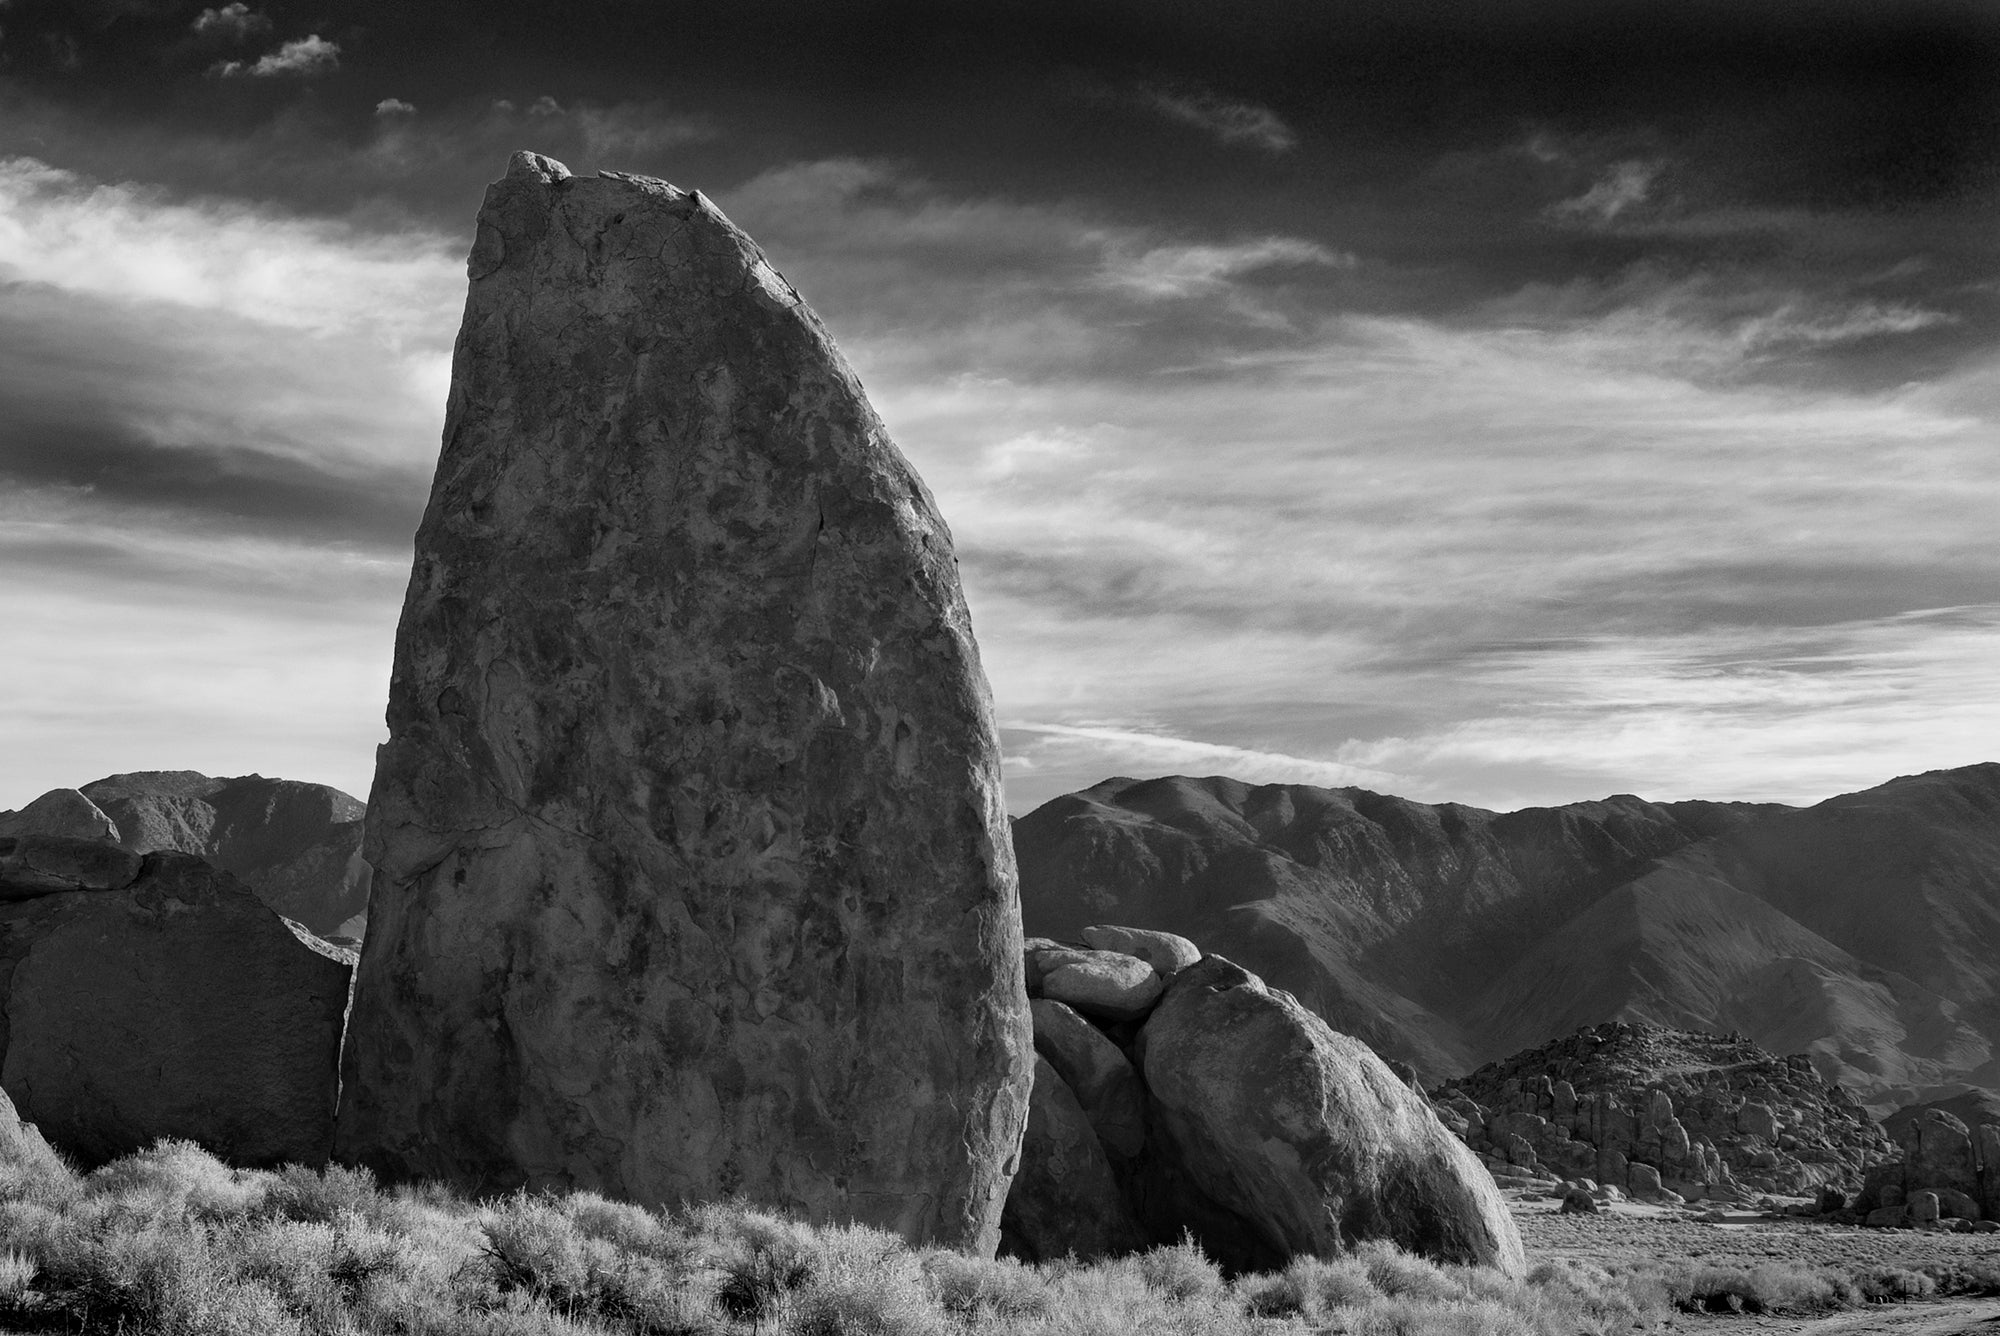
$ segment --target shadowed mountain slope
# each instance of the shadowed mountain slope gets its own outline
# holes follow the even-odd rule
[[[1767,804],[1651,803],[1631,796],[1502,814],[1451,804],[1427,805],[1359,790],[1244,784],[1224,778],[1115,779],[1051,802],[1015,823],[1027,932],[1066,939],[1091,922],[1113,921],[1179,932],[1252,968],[1343,1029],[1436,1079],[1607,1019],[1742,1032],[1773,1052],[1809,1052],[1823,1073],[1879,1108],[1994,1080],[1995,993],[2000,987],[2000,765],[1914,776],[1802,810]]]

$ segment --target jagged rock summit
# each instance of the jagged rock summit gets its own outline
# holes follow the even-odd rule
[[[1015,878],[990,706],[945,524],[818,320],[750,240],[697,192],[615,172],[581,179],[547,157],[518,153],[481,210],[439,464],[397,639],[388,722],[368,811],[366,854],[377,869],[346,1058],[338,1153],[389,1174],[439,1177],[472,1189],[584,1187],[653,1205],[740,1195],[821,1221],[857,1219],[919,1241],[991,1251],[1027,1112],[1031,1052]]]

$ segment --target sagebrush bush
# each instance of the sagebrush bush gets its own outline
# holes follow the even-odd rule
[[[983,1318],[1022,1318],[1047,1313],[1049,1305],[1049,1283],[1039,1271],[1010,1258],[989,1260],[948,1252],[933,1252],[923,1260],[923,1270],[938,1305],[948,1314],[971,1324]]]
[[[1212,1298],[1223,1290],[1223,1280],[1219,1268],[1205,1254],[1190,1234],[1184,1232],[1180,1241],[1174,1244],[1157,1246],[1141,1254],[1137,1265],[1148,1288],[1171,1300],[1184,1302]]]
[[[1377,1241],[1336,1258],[1297,1258],[1278,1273],[1225,1278],[1192,1238],[1124,1258],[1032,1265],[908,1247],[897,1237],[865,1226],[816,1227],[736,1201],[658,1212],[588,1193],[525,1193],[474,1203],[433,1185],[383,1187],[361,1169],[235,1171],[188,1142],[166,1141],[84,1176],[62,1163],[0,1166],[0,1328],[178,1336],[775,1336],[1260,1336],[1340,1330],[1361,1336],[1623,1336],[1683,1310],[1807,1313],[1949,1293],[2000,1293],[2000,1263],[1972,1254],[1909,1265],[1558,1259],[1538,1265],[1524,1281],[1479,1267],[1433,1263]]]

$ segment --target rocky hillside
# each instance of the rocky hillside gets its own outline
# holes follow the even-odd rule
[[[1848,1092],[1821,1080],[1804,1054],[1778,1058],[1737,1035],[1722,1036],[1610,1021],[1494,1063],[1430,1092],[1441,1116],[1501,1175],[1509,1169],[1556,1178],[1591,1177],[1647,1199],[1670,1191],[1688,1199],[1737,1197],[1746,1192],[1809,1193],[1823,1185],[1856,1190],[1868,1168],[1890,1157],[1891,1141]]]
[[[111,839],[137,854],[172,850],[197,856],[246,882],[267,905],[327,940],[357,942],[365,930],[370,870],[360,851],[364,804],[331,786],[257,776],[217,778],[190,771],[152,771],[108,776],[73,790],[53,790],[17,812],[0,813],[0,834],[31,832]]]
[[[1026,931],[1060,938],[1106,918],[1179,933],[1239,960],[1328,1019],[1435,1082],[1591,1024],[1620,1019],[1690,1030],[1740,1032],[1770,1051],[1808,1053],[1819,1071],[1877,1110],[2000,1081],[1994,1050],[2000,1019],[2000,764],[1913,776],[1801,810],[1766,804],[1652,803],[1630,796],[1501,814],[1453,804],[1429,805],[1360,790],[1246,784],[1223,778],[1115,779],[1051,802],[1015,823]]]

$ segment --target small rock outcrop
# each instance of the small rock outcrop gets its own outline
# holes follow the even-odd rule
[[[52,1178],[67,1177],[71,1171],[68,1165],[51,1146],[35,1125],[22,1119],[10,1097],[0,1088],[0,1165],[33,1176]]]
[[[339,1153],[392,1177],[436,1177],[474,1191],[583,1187],[651,1205],[737,1196],[821,1221],[858,1220],[921,1242],[992,1252],[1028,1109],[1032,1048],[997,736],[946,525],[819,321],[752,242],[699,193],[613,172],[580,179],[552,160],[522,152],[481,208],[439,462],[397,639],[387,723],[367,816],[367,855],[377,870],[347,1049]]]
[[[0,901],[29,899],[60,892],[117,890],[129,885],[137,877],[142,863],[140,856],[98,839],[31,834],[0,838]]]
[[[1594,1179],[1643,1200],[1740,1199],[1751,1193],[1812,1194],[1825,1185],[1852,1190],[1891,1147],[1879,1127],[1843,1088],[1822,1081],[1805,1055],[1777,1058],[1743,1039],[1612,1021],[1579,1031],[1435,1088],[1431,1095],[1441,1117],[1484,1159],[1497,1178]]]
[[[118,840],[118,831],[112,820],[79,790],[59,788],[43,794],[20,810],[0,813],[0,838],[28,835],[51,836],[91,840]]]
[[[1060,1082],[1056,1104],[1077,1109],[1118,1189],[1114,1199],[1103,1196],[1103,1174],[1079,1168],[1053,1184],[1045,1171],[1017,1179],[1010,1195],[1005,1247],[1031,1260],[1073,1251],[1083,1259],[1125,1249],[1111,1243],[1135,1220],[1145,1243],[1167,1243],[1191,1232],[1206,1252],[1234,1271],[1278,1269],[1296,1255],[1333,1256],[1359,1240],[1383,1238],[1440,1260],[1491,1265],[1518,1274],[1524,1266],[1520,1238],[1489,1175],[1437,1118],[1424,1098],[1362,1043],[1333,1031],[1293,999],[1220,956],[1204,958],[1185,937],[1163,945],[1145,933],[1096,924],[1082,932],[1093,950],[1035,938],[1025,950],[1038,1053],[1036,1101],[1047,1082]],[[1132,993],[1158,999],[1140,1012],[1073,1007],[1053,995],[1076,970],[1111,952],[1112,942],[1146,954],[1125,957],[1153,981]],[[1031,1118],[1023,1164],[1088,1163],[1065,1130],[1074,1123]]]
[[[1970,1125],[1941,1106],[1920,1107],[1897,1119],[1897,1157],[1872,1168],[1854,1206],[1870,1226],[1922,1225],[1943,1218],[1973,1222],[2000,1217],[2000,1125],[1985,1123]]]
[[[331,1147],[343,1018],[354,961],[274,914],[236,878],[190,856],[166,852],[141,859],[109,846],[95,846],[138,863],[133,875],[117,887],[59,891],[19,900],[0,909],[0,1083],[51,1142],[86,1165],[100,1163],[168,1136],[194,1139],[235,1164],[324,1163]]]

